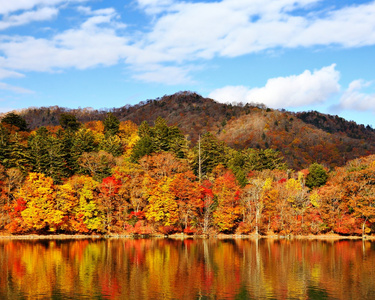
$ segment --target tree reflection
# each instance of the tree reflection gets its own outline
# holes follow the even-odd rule
[[[28,241],[0,240],[0,299],[36,298],[62,298],[147,299],[324,299],[357,299],[374,297],[375,285],[374,279],[375,261],[375,245],[368,241],[326,241],[257,239],[251,240],[204,240],[188,239],[182,240],[160,239],[111,239],[107,240],[68,240]]]

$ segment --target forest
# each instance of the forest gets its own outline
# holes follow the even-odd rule
[[[78,234],[117,234],[138,235],[183,233],[189,235],[215,235],[219,233],[251,234],[302,235],[333,233],[343,235],[372,235],[375,230],[375,157],[370,146],[363,147],[364,152],[350,148],[347,153],[366,154],[357,158],[340,160],[341,154],[337,148],[330,148],[327,142],[310,155],[311,147],[296,148],[292,159],[275,146],[277,139],[281,143],[289,138],[290,127],[286,123],[281,126],[282,112],[261,110],[261,114],[274,114],[272,125],[261,123],[262,130],[256,133],[264,143],[261,148],[251,143],[257,124],[244,122],[246,113],[222,123],[220,131],[204,130],[192,137],[182,131],[178,125],[168,124],[165,118],[159,116],[152,122],[144,121],[138,124],[130,120],[120,120],[113,112],[107,112],[101,120],[80,122],[72,112],[62,112],[58,117],[58,125],[47,125],[29,129],[29,124],[21,114],[9,113],[1,118],[0,131],[0,229],[3,234],[57,234],[61,233]],[[242,140],[238,135],[241,128],[252,125],[255,129],[247,136],[242,148],[234,143]],[[271,141],[269,134],[270,128],[282,126],[284,135],[275,135]],[[337,161],[325,162],[330,153],[336,153]],[[358,134],[372,135],[372,128],[362,130]],[[341,137],[341,141],[351,141],[349,137]],[[317,130],[307,126],[305,132]],[[287,123],[292,122],[288,116]],[[299,153],[301,160],[295,156]]]

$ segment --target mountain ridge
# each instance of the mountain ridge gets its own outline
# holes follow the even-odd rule
[[[121,121],[129,120],[139,125],[146,120],[151,126],[158,116],[165,119],[169,125],[177,125],[193,144],[197,141],[199,135],[209,131],[235,149],[253,148],[265,149],[271,148],[282,153],[290,166],[296,169],[306,168],[311,163],[318,162],[330,167],[344,165],[348,160],[375,153],[375,130],[370,127],[355,123],[336,116],[320,113],[315,111],[293,113],[285,110],[276,110],[268,108],[262,104],[243,104],[219,103],[209,98],[205,98],[195,92],[184,91],[150,100],[142,101],[134,106],[128,105],[116,108],[98,110],[89,108],[70,109],[56,106],[24,109],[18,113],[25,118],[31,129],[35,129],[42,126],[59,126],[59,118],[62,113],[69,113],[75,115],[78,121],[84,123],[96,120],[103,120],[109,111]]]

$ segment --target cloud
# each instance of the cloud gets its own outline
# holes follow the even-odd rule
[[[0,79],[9,78],[20,78],[25,77],[24,74],[23,74],[13,71],[0,68]]]
[[[34,93],[33,91],[19,87],[7,84],[7,83],[0,82],[0,90],[5,90],[14,92],[20,94],[29,94]]]
[[[0,37],[0,49],[3,53],[3,57],[0,56],[0,62],[4,68],[16,70],[48,72],[70,68],[85,69],[99,65],[110,66],[118,63],[121,58],[125,58],[127,52],[130,48],[127,44],[127,39],[118,35],[117,30],[124,27],[122,24],[115,21],[117,15],[114,10],[106,10],[101,12],[102,14],[95,13],[84,21],[79,28],[73,29],[69,29],[61,33],[55,35],[52,39],[16,36],[14,37],[8,37],[4,36]]]
[[[147,82],[158,83],[173,85],[182,84],[193,83],[193,81],[189,74],[190,69],[185,67],[185,68],[170,66],[164,66],[156,65],[151,68],[151,66],[147,66],[146,70],[140,70],[132,77],[136,79]]]
[[[172,4],[174,4],[175,0],[137,0],[139,8],[143,10],[148,14],[152,14],[151,15],[160,13],[171,8]]]
[[[2,21],[0,21],[0,30],[2,30],[6,29],[10,27],[23,25],[34,21],[42,21],[49,20],[56,16],[58,13],[58,9],[49,7],[45,7],[32,11],[28,11],[18,15],[13,15],[4,17]]]
[[[327,14],[322,14],[320,10],[311,9],[314,5],[318,6],[321,1],[317,0],[272,0],[268,1],[258,0],[247,1],[243,0],[225,0],[218,2],[199,2],[195,3],[183,2],[176,2],[156,20],[152,29],[142,40],[142,48],[145,52],[162,53],[167,54],[165,61],[191,61],[199,59],[211,59],[215,57],[233,57],[281,47],[288,48],[338,45],[342,47],[356,47],[375,44],[375,2],[354,6],[349,6],[334,10]],[[164,1],[143,0],[138,2],[146,9],[150,6],[160,7]]]
[[[93,10],[89,7],[80,6],[76,9],[85,20],[74,28],[59,29],[54,27],[56,34],[45,38],[30,36],[0,36],[0,65],[4,68],[17,72],[37,71],[42,72],[62,71],[69,68],[84,69],[100,66],[111,66],[123,62],[133,73],[133,77],[144,81],[172,83],[179,83],[186,79],[192,80],[189,74],[192,66],[219,57],[234,57],[274,49],[337,45],[341,47],[358,47],[375,44],[375,0],[364,4],[347,6],[322,13],[321,0],[228,0],[204,2],[193,2],[173,0],[137,0],[137,7],[144,12],[149,23],[144,28],[119,22],[120,14],[112,8]],[[5,16],[0,23],[0,27],[19,25],[38,20],[46,20],[53,17],[65,4],[83,2],[86,0],[20,0],[18,1],[3,1],[0,11]],[[153,66],[158,66],[163,73],[157,79],[157,71]]]
[[[340,99],[340,104],[332,109],[346,110],[365,111],[371,110],[375,112],[375,93],[366,93],[362,91],[366,88],[373,87],[374,82],[370,82],[359,79],[360,80],[355,80],[351,82],[347,90],[345,91]]]
[[[273,108],[292,108],[299,107],[311,104],[323,103],[333,94],[338,93],[340,89],[339,80],[340,74],[335,69],[334,64],[312,72],[306,69],[302,74],[285,77],[280,77],[269,79],[264,87],[249,88],[242,86],[229,86],[212,91],[208,96],[219,102],[225,102],[261,103]]]
[[[29,10],[35,8],[33,7],[41,6],[45,7],[46,6],[50,6],[48,7],[55,6],[61,4],[65,4],[73,2],[79,2],[77,3],[89,1],[87,0],[17,0],[13,1],[9,0],[3,0],[1,1],[0,10],[0,15],[7,15],[14,12],[22,10]]]

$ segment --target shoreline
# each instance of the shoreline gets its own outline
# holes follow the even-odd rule
[[[112,234],[108,235],[78,235],[62,234],[40,235],[36,234],[18,235],[9,235],[11,234],[0,235],[0,240],[64,240],[73,239],[77,240],[90,239],[116,239],[125,238],[129,239],[146,238],[157,238],[182,239],[216,239],[220,240],[227,239],[252,239],[250,240],[259,239],[290,240],[364,240],[375,241],[375,236],[341,236],[336,234],[316,235],[295,235],[284,236],[278,235],[247,235],[225,234],[219,234],[214,236],[194,235],[187,235],[178,233],[180,234],[164,235],[161,234],[147,235]]]

